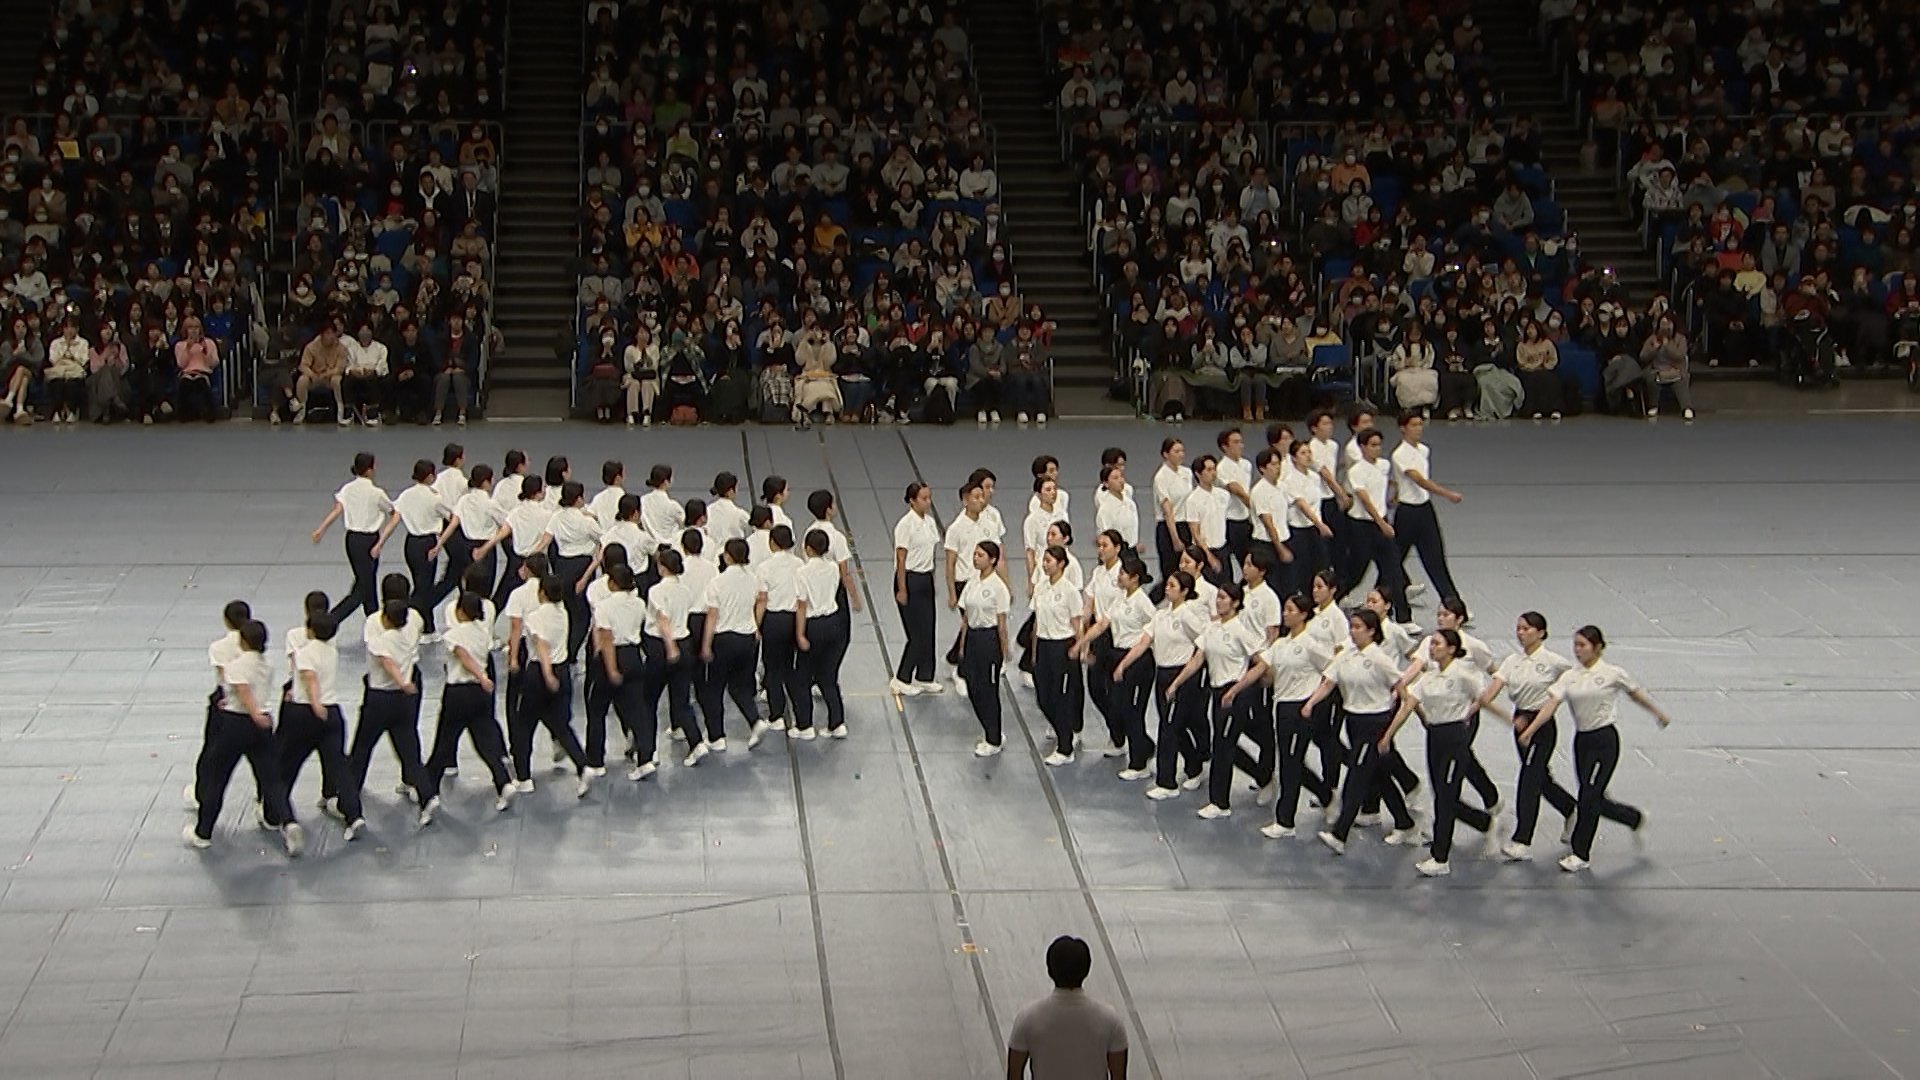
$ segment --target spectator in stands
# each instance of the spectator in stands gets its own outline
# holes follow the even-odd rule
[[[805,424],[823,415],[830,424],[844,410],[844,403],[834,366],[838,358],[836,349],[825,330],[817,325],[803,332],[795,351],[798,368],[795,378],[795,402],[796,420]]]
[[[1427,409],[1439,403],[1440,385],[1433,346],[1426,340],[1421,324],[1415,320],[1407,326],[1404,337],[1389,354],[1387,363],[1395,398],[1401,409]]]
[[[1000,422],[1000,409],[1004,398],[1009,360],[1004,346],[998,338],[992,325],[984,321],[979,327],[968,356],[966,390],[975,404],[978,423]]]
[[[80,335],[78,323],[73,318],[63,319],[61,336],[55,339],[49,348],[45,376],[49,412],[54,423],[76,423],[85,407],[87,368],[91,344]]]
[[[1536,419],[1548,416],[1560,420],[1564,409],[1563,390],[1558,370],[1559,356],[1555,343],[1545,338],[1541,324],[1530,319],[1524,323],[1520,340],[1514,347],[1517,374],[1523,389],[1524,408]]]
[[[174,411],[183,422],[198,419],[211,423],[219,418],[213,379],[221,360],[216,342],[205,337],[203,322],[196,316],[188,316],[184,321],[184,336],[173,348],[177,377]]]
[[[1686,420],[1694,419],[1690,390],[1689,343],[1685,334],[1678,330],[1672,315],[1662,313],[1658,316],[1639,353],[1644,374],[1647,416],[1657,418],[1663,387],[1671,388]]]
[[[1036,339],[1034,323],[1024,321],[1019,324],[1010,347],[1011,363],[1006,379],[1006,395],[1009,406],[1016,412],[1018,422],[1024,424],[1033,419],[1044,426],[1050,410],[1049,373],[1052,365],[1049,346]]]
[[[389,351],[385,343],[376,339],[371,323],[362,323],[355,337],[345,340],[346,362],[341,374],[341,387],[344,397],[343,407],[359,422],[368,426],[378,426],[389,375]]]
[[[132,390],[129,378],[130,362],[126,346],[120,341],[116,325],[108,319],[100,323],[97,342],[90,348],[88,361],[87,418],[92,422],[104,424],[127,418],[132,412]]]
[[[432,423],[437,426],[442,423],[451,404],[458,424],[465,426],[480,363],[481,331],[469,319],[465,311],[456,310],[447,315],[447,325],[442,341],[436,351],[439,369],[435,376],[433,392]]]
[[[663,367],[661,350],[653,338],[650,326],[644,324],[635,327],[633,339],[623,350],[620,365],[620,384],[625,394],[625,419],[630,428],[637,419],[644,426],[652,426]]]
[[[347,350],[342,343],[339,326],[329,320],[303,348],[292,385],[283,389],[293,419],[299,420],[313,404],[312,395],[315,390],[324,390],[331,395],[339,426],[348,426],[353,422],[343,393],[342,382],[347,363]]]

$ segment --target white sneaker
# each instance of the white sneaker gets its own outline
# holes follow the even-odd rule
[[[785,731],[787,728],[787,723],[785,719],[780,717],[771,717],[767,722],[771,731]]]
[[[279,410],[276,408],[270,412],[270,424],[273,426],[278,426],[282,424],[282,418]]]
[[[1212,820],[1222,819],[1230,817],[1232,813],[1231,808],[1223,808],[1209,802],[1198,810],[1197,816],[1203,819]]]
[[[849,729],[844,723],[837,727],[829,728],[826,733],[828,738],[836,740],[844,740],[849,737]]]
[[[984,425],[989,422],[989,413],[983,410],[978,412],[976,417],[977,423]]]
[[[651,428],[653,421],[652,415],[650,413],[642,416],[642,426],[645,428]]]
[[[208,850],[212,845],[211,839],[199,836],[196,831],[196,826],[192,823],[183,826],[182,839],[188,846],[197,850]]]
[[[1557,862],[1562,870],[1571,873],[1575,873],[1587,870],[1590,866],[1590,862],[1574,854],[1570,853]]]
[[[1324,821],[1330,825],[1338,822],[1340,815],[1340,810],[1337,799],[1336,802],[1324,808]]]
[[[337,426],[342,427],[348,427],[352,426],[353,420],[348,416],[342,413],[337,419]]]
[[[1260,787],[1256,794],[1256,805],[1263,807],[1270,806],[1277,800],[1278,790],[1278,781],[1269,781],[1268,783]]]
[[[1049,754],[1043,759],[1043,763],[1051,767],[1058,767],[1070,764],[1073,760],[1072,756],[1055,751]]]
[[[1030,414],[1024,412],[1017,413],[1017,424],[1024,425],[1029,424],[1031,419]]]
[[[707,744],[703,742],[694,745],[684,761],[684,765],[688,767],[696,766],[709,755],[710,751]]]
[[[922,693],[930,695],[936,695],[943,694],[946,690],[945,685],[937,681],[925,681],[912,684]]]
[[[587,766],[583,771],[585,775],[596,778],[606,777],[607,773],[607,769],[603,766]]]
[[[1424,583],[1414,583],[1407,586],[1407,599],[1410,601],[1418,600],[1425,596],[1430,590],[1428,585]]]
[[[973,752],[976,757],[984,758],[998,755],[1003,751],[1003,746],[990,743],[983,740],[975,744]]]
[[[967,693],[967,686],[965,680],[957,671],[952,679],[952,684],[954,688],[955,692],[963,695]]]
[[[417,816],[417,826],[424,827],[431,825],[434,819],[435,812],[439,809],[441,802],[440,797],[436,796],[428,800],[427,804],[421,808]]]
[[[1102,754],[1108,758],[1123,758],[1127,756],[1127,751],[1123,742],[1119,744],[1111,744],[1102,750]]]
[[[1532,854],[1529,845],[1518,843],[1510,840],[1501,844],[1499,850],[1499,857],[1505,862],[1522,862],[1531,860]]]
[[[340,821],[345,822],[344,815],[340,809],[337,798],[323,798],[320,802],[320,809],[328,816]]]
[[[1688,408],[1683,410],[1683,419],[1687,421],[1693,421],[1695,418],[1695,413],[1693,409]]]
[[[1036,416],[1036,421],[1039,426],[1045,426],[1048,419],[1047,414],[1043,413],[1038,413]]]
[[[1380,825],[1386,820],[1382,812],[1374,812],[1372,813],[1362,813],[1355,818],[1355,825],[1361,827],[1372,827]]]
[[[896,678],[889,680],[888,688],[890,692],[899,697],[910,697],[919,696],[922,692],[921,685],[914,683],[904,682]]]
[[[1161,787],[1157,783],[1145,792],[1147,798],[1156,801],[1164,801],[1177,797],[1180,793],[1178,788]]]
[[[812,741],[817,737],[817,733],[810,727],[808,728],[789,728],[786,734],[790,741]]]
[[[286,852],[289,858],[298,858],[303,854],[306,848],[306,837],[303,827],[296,823],[289,823],[281,830]]]
[[[1121,781],[1134,782],[1147,779],[1152,776],[1152,771],[1143,768],[1141,769],[1123,769],[1117,775]]]
[[[628,415],[625,421],[625,426],[630,429],[634,428],[637,425],[634,416]]]
[[[576,788],[576,799],[583,799],[590,793],[593,776],[591,770],[583,770],[578,776]]]
[[[517,794],[529,794],[535,791],[535,787],[534,782],[530,779],[522,779],[514,782],[514,788]]]
[[[1035,681],[1032,674],[1024,671],[1021,674],[1021,681],[1024,687],[1032,690],[1035,686]]]
[[[1325,845],[1336,855],[1344,855],[1346,851],[1346,843],[1330,831],[1322,831],[1317,834],[1320,841]]]
[[[1187,791],[1194,791],[1205,785],[1206,781],[1204,775],[1193,775],[1185,778],[1180,784],[1181,789]]]
[[[494,805],[496,812],[503,812],[510,808],[515,795],[516,789],[513,784],[509,784],[497,793]]]
[[[1269,839],[1283,839],[1296,837],[1296,831],[1293,827],[1287,826],[1274,822],[1262,827],[1261,834]]]
[[[680,728],[672,728],[669,733],[670,741],[686,743],[687,739],[685,734]]]
[[[190,782],[183,788],[183,802],[186,809],[191,811],[199,809],[195,783]]]
[[[1409,829],[1394,829],[1388,832],[1384,839],[1385,843],[1390,846],[1417,846],[1421,841],[1421,834],[1417,827]]]
[[[364,818],[358,818],[347,824],[343,832],[343,838],[348,842],[355,841],[365,831],[367,826]]]
[[[1449,876],[1451,872],[1449,863],[1438,861],[1432,858],[1428,858],[1415,865],[1416,871],[1425,877],[1433,878]]]
[[[636,782],[647,780],[657,773],[657,765],[652,761],[634,766],[628,773],[628,780]]]
[[[1657,407],[1648,410],[1646,415],[1648,419],[1654,419],[1658,417],[1659,411]]]
[[[997,410],[989,413],[989,418],[992,423],[997,424],[1002,422],[1001,414]]]
[[[727,749],[727,743],[725,737],[720,737],[709,740],[707,744],[710,750],[715,753],[724,753]]]
[[[766,732],[771,730],[771,725],[764,720],[756,722],[751,726],[747,746],[750,751],[757,748],[763,740]]]

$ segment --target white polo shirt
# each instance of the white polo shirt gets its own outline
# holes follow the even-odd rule
[[[538,654],[534,642],[544,642],[548,649],[550,663],[557,668],[567,662],[567,642],[570,631],[570,617],[564,604],[543,602],[523,619],[523,629],[528,639],[529,660],[537,664]]]
[[[612,592],[593,608],[593,629],[609,631],[614,647],[639,645],[647,619],[647,604],[632,590]]]
[[[1179,520],[1191,523],[1194,543],[1209,550],[1217,550],[1226,546],[1226,526],[1230,501],[1234,501],[1225,489],[1217,484],[1210,488],[1195,486],[1186,495]]]
[[[1255,477],[1255,469],[1252,461],[1244,456],[1236,459],[1222,455],[1216,463],[1216,485],[1228,494],[1227,520],[1231,522],[1246,522],[1252,519],[1252,511],[1248,505],[1232,494],[1231,487],[1236,484],[1251,498]]]
[[[770,554],[767,559],[752,569],[766,597],[766,611],[771,612],[794,613],[798,597],[798,575],[804,562],[790,551],[781,551]]]
[[[1249,491],[1252,504],[1250,515],[1257,538],[1268,540],[1273,539],[1267,534],[1264,519],[1270,519],[1283,540],[1291,524],[1290,515],[1292,510],[1284,486],[1269,481],[1263,476],[1254,482]]]
[[[389,659],[405,680],[410,680],[413,669],[417,666],[424,623],[419,611],[409,609],[406,621],[398,628],[389,628],[380,613],[368,620],[363,630],[363,640],[369,660],[368,687],[373,690],[398,690],[400,685],[389,676],[386,666],[374,658]]]
[[[1264,651],[1264,658],[1269,667],[1275,701],[1301,702],[1307,699],[1319,685],[1323,672],[1333,659],[1332,646],[1310,630],[1302,633],[1277,639]]]
[[[318,684],[320,704],[324,707],[340,704],[337,689],[337,649],[332,641],[315,641],[309,639],[295,649],[292,655],[293,682],[292,699],[298,706],[311,707],[313,701],[301,673],[312,672]]]
[[[1189,662],[1194,654],[1198,637],[1207,623],[1205,611],[1195,601],[1189,600],[1176,607],[1157,610],[1150,625],[1153,660],[1158,668],[1178,668]]]
[[[256,706],[262,710],[270,709],[272,700],[273,667],[264,654],[243,650],[221,668],[222,708],[228,712],[245,713],[236,691],[237,687],[244,685],[250,687]]]
[[[491,650],[492,636],[489,626],[481,620],[463,621],[456,618],[446,625],[442,637],[445,665],[445,682],[449,685],[468,685],[477,683],[478,679],[460,662],[456,650],[463,648],[484,671]]]
[[[557,511],[548,524],[547,531],[553,537],[555,554],[562,558],[589,558],[597,551],[601,530],[598,520],[585,508],[575,507]]]
[[[370,533],[379,531],[393,507],[393,501],[368,477],[355,477],[336,492],[335,501],[343,509],[343,525],[349,532]]]
[[[1338,653],[1323,673],[1324,677],[1334,682],[1341,691],[1347,713],[1384,714],[1393,708],[1394,689],[1401,675],[1399,660],[1377,644],[1371,644],[1362,649],[1348,648]]]
[[[675,544],[685,527],[685,508],[673,499],[669,492],[658,488],[648,490],[640,499],[640,519],[641,527],[656,546]]]
[[[469,489],[454,506],[454,515],[459,518],[461,535],[474,544],[483,543],[495,536],[507,515],[487,492]]]
[[[1408,477],[1408,472],[1417,472],[1431,482],[1430,460],[1431,456],[1430,448],[1424,444],[1416,446],[1410,442],[1402,441],[1394,449],[1391,456],[1392,475],[1397,487],[1399,504],[1405,506],[1425,505],[1431,502],[1432,494]]]
[[[956,582],[969,583],[975,580],[978,575],[973,563],[974,551],[981,542],[994,540],[991,524],[984,513],[977,519],[969,516],[963,512],[950,523],[944,537],[944,550],[957,554],[954,576]]]
[[[807,616],[810,620],[835,615],[838,611],[837,592],[841,582],[839,566],[829,558],[807,558],[798,569],[795,582],[797,599],[805,599],[807,606]]]
[[[1107,616],[1114,646],[1122,651],[1129,650],[1136,645],[1152,625],[1157,611],[1146,591],[1142,588],[1130,593],[1122,592],[1108,609]]]
[[[941,532],[931,513],[924,515],[910,509],[897,521],[893,535],[894,548],[906,551],[905,568],[909,573],[931,573],[934,568],[936,555],[942,544]]]
[[[525,473],[514,473],[502,476],[495,482],[492,494],[493,499],[501,509],[503,516],[508,513],[521,501],[519,497],[526,478]]]
[[[1619,694],[1637,692],[1640,688],[1638,683],[1620,667],[1599,659],[1590,667],[1576,666],[1562,674],[1553,687],[1552,693],[1560,698],[1573,714],[1577,732],[1587,732],[1614,725],[1617,720]]]
[[[1368,462],[1363,459],[1349,467],[1347,482],[1348,486],[1356,495],[1346,512],[1350,519],[1371,524],[1374,519],[1357,495],[1364,491],[1371,500],[1375,509],[1384,520],[1388,515],[1387,494],[1388,476],[1379,463]]]
[[[609,485],[594,495],[586,507],[600,524],[603,530],[610,528],[618,520],[617,516],[619,504],[626,494],[625,489],[618,485]]]
[[[1034,586],[1030,604],[1035,619],[1035,639],[1051,641],[1070,640],[1074,638],[1073,621],[1083,609],[1078,592],[1064,574],[1057,580],[1043,579]]]
[[[688,635],[688,618],[692,605],[692,599],[683,581],[676,577],[666,577],[649,589],[647,600],[647,616],[644,631],[648,636],[659,638],[660,619],[665,618],[675,641],[683,639]]]
[[[458,468],[443,466],[434,477],[432,487],[448,507],[456,506],[469,490],[469,484],[466,474]]]
[[[532,552],[540,537],[547,532],[556,511],[537,501],[523,499],[508,513],[505,524],[510,530],[510,542],[514,552],[523,556]]]
[[[1000,618],[1010,610],[1011,596],[1006,584],[996,575],[991,575],[970,586],[961,597],[960,606],[965,625],[970,629],[991,629],[997,626]]]
[[[716,498],[708,503],[707,530],[712,537],[723,544],[726,540],[746,538],[751,528],[749,513],[727,498]]]
[[[1191,469],[1183,465],[1177,469],[1163,464],[1156,473],[1153,482],[1153,491],[1156,520],[1171,527],[1173,523],[1184,519],[1182,513],[1186,500],[1194,485]],[[1170,502],[1174,517],[1168,520],[1165,506]]]
[[[1117,532],[1128,547],[1135,547],[1139,544],[1140,518],[1137,506],[1130,497],[1117,497],[1101,488],[1094,495],[1096,533],[1111,530]]]
[[[730,567],[717,575],[707,587],[705,604],[713,621],[711,628],[714,635],[729,633],[751,635],[758,629],[754,617],[756,604],[760,591],[759,583],[745,567]]]
[[[1569,660],[1542,645],[1532,653],[1516,652],[1502,659],[1494,675],[1505,684],[1515,709],[1536,711],[1544,706],[1559,679],[1574,666]]]
[[[1324,482],[1318,475],[1302,473],[1297,470],[1289,470],[1283,481],[1281,492],[1287,503],[1286,525],[1289,529],[1314,527],[1312,519],[1299,504],[1302,500],[1307,502],[1317,514],[1329,492]]]
[[[437,535],[450,513],[447,505],[432,485],[416,483],[410,486],[394,500],[394,508],[399,514],[402,526],[408,536],[424,536]]]
[[[1475,711],[1475,702],[1486,687],[1488,679],[1485,673],[1465,658],[1456,658],[1443,670],[1434,666],[1408,686],[1408,693],[1420,704],[1423,722],[1429,726],[1465,722]]]
[[[1255,635],[1242,619],[1236,618],[1224,622],[1217,620],[1206,624],[1195,644],[1205,655],[1205,667],[1210,687],[1217,690],[1230,686],[1245,673],[1250,658],[1264,646],[1264,639]]]

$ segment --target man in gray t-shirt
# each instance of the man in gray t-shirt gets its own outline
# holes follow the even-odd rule
[[[1034,1080],[1124,1080],[1127,1070],[1127,1037],[1124,1023],[1112,1008],[1085,995],[1082,987],[1092,965],[1088,944],[1076,937],[1062,936],[1053,941],[1046,954],[1047,969],[1057,988],[1051,995],[1029,1004],[1016,1015],[1008,1042],[1008,1079],[1021,1080],[1030,1072]]]

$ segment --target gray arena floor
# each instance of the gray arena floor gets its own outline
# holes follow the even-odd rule
[[[962,1078],[1003,1074],[1003,1036],[1017,1008],[1046,989],[1040,954],[1053,934],[1076,932],[1094,945],[1092,991],[1124,1012],[1140,1077],[1867,1077],[1920,1075],[1920,754],[1920,427],[1911,416],[1435,427],[1435,474],[1468,495],[1442,518],[1481,635],[1505,647],[1517,611],[1544,610],[1563,651],[1572,626],[1593,621],[1677,721],[1666,733],[1632,710],[1616,793],[1653,814],[1649,850],[1604,827],[1590,875],[1475,861],[1470,835],[1450,881],[1417,880],[1410,853],[1367,835],[1340,861],[1311,840],[1265,842],[1249,794],[1226,822],[1196,820],[1197,795],[1154,805],[1093,755],[1057,772],[1039,764],[1043,726],[1028,691],[1009,688],[1010,752],[986,763],[969,755],[978,728],[954,694],[897,708],[882,691],[902,636],[884,585],[901,488],[917,477],[938,487],[943,519],[965,472],[984,463],[1004,477],[1002,507],[1017,528],[1032,454],[1063,458],[1083,531],[1099,448],[1125,445],[1144,488],[1162,431],[1122,424],[1017,429],[630,432],[581,426],[502,424],[468,430],[48,430],[0,432],[0,1066],[3,1076],[358,1077]],[[182,848],[180,793],[196,751],[220,604],[244,596],[280,637],[305,590],[347,585],[337,531],[318,549],[307,541],[355,449],[376,449],[390,490],[445,434],[496,466],[507,447],[569,455],[586,480],[604,457],[675,464],[686,496],[722,468],[836,490],[874,593],[847,664],[853,739],[731,752],[638,786],[611,777],[582,804],[555,782],[500,817],[470,768],[432,829],[415,832],[383,750],[368,785],[373,836],[350,846],[318,819],[309,857],[291,865],[249,822],[243,769],[212,852]],[[1490,731],[1480,753],[1510,784],[1512,751]],[[295,801],[310,815],[317,778],[310,768]]]

